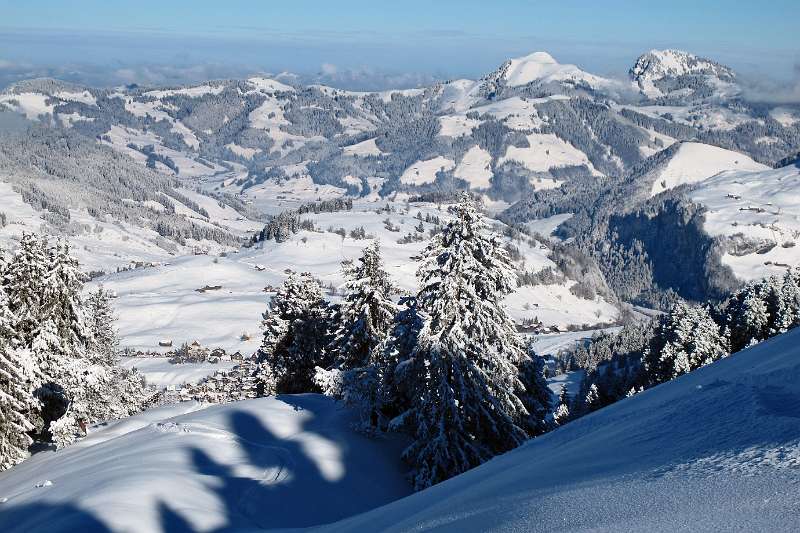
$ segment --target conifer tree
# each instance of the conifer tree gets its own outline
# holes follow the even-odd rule
[[[41,325],[41,320],[47,315],[45,281],[50,270],[50,264],[46,247],[46,241],[31,233],[24,233],[16,250],[4,270],[3,281],[8,299],[8,305],[13,317],[13,328],[22,346],[30,346]]]
[[[552,408],[551,403],[551,394],[544,373],[545,363],[544,358],[536,354],[528,344],[528,356],[517,365],[519,379],[523,386],[523,390],[517,393],[528,414],[523,416],[521,425],[529,435],[534,436],[546,432],[548,428],[547,418]]]
[[[704,306],[690,306],[684,303],[679,303],[668,313],[661,316],[644,355],[645,368],[651,383],[655,384],[664,382],[720,359],[728,354],[728,345],[718,326],[711,316],[708,308]]]
[[[86,313],[87,325],[91,340],[89,353],[93,362],[107,366],[112,366],[116,360],[117,349],[119,342],[115,328],[116,318],[111,303],[111,294],[100,286],[94,291],[90,293],[86,299]]]
[[[342,264],[346,280],[344,287],[345,295],[341,304],[337,319],[338,325],[332,345],[336,366],[343,370],[366,367],[371,365],[375,350],[380,346],[390,331],[396,310],[392,295],[398,292],[384,268],[378,242],[365,247],[357,265]]]
[[[319,284],[308,274],[292,274],[277,291],[264,315],[264,337],[257,356],[262,368],[259,373],[259,388],[264,394],[314,392],[319,390],[314,381],[315,368],[330,366],[326,348],[330,341],[330,310],[322,295]]]
[[[769,337],[769,313],[765,299],[762,294],[762,286],[758,283],[752,282],[739,291],[729,300],[726,311],[727,334],[729,335],[731,352],[737,352],[751,345],[764,340]]]
[[[26,233],[3,275],[3,286],[7,294],[16,354],[30,359],[30,386],[32,394],[27,415],[39,438],[52,439],[60,446],[67,444],[83,433],[87,424],[104,419],[126,416],[139,409],[145,397],[142,377],[131,371],[114,366],[113,316],[106,302],[101,305],[103,315],[93,324],[95,308],[86,305],[82,297],[83,275],[65,240],[50,247],[45,239]],[[98,335],[96,340],[92,327],[97,329]]]
[[[345,402],[359,411],[364,425],[373,428],[378,425],[381,406],[380,382],[385,371],[384,358],[385,341],[390,332],[397,309],[391,296],[398,291],[383,266],[378,243],[373,243],[364,249],[357,265],[343,264],[346,281],[344,289],[345,295],[336,318],[337,327],[331,347],[334,363],[339,373],[340,393]]]
[[[599,390],[596,384],[592,383],[589,388],[586,396],[584,400],[585,411],[586,413],[594,411],[600,408],[600,397]]]
[[[567,387],[565,384],[561,389],[557,406],[553,414],[553,421],[556,426],[560,426],[569,421],[571,415],[570,412],[570,400],[567,391]]]
[[[0,471],[5,470],[20,462],[27,456],[28,448],[32,441],[27,433],[34,429],[28,418],[28,413],[33,409],[32,382],[34,371],[32,358],[29,351],[16,348],[17,342],[13,328],[14,320],[11,314],[8,297],[2,284],[0,284]],[[0,276],[5,269],[0,257]]]
[[[486,225],[472,198],[465,194],[454,210],[454,219],[437,235],[423,252],[418,275],[421,285],[417,300],[423,323],[409,361],[400,362],[404,390],[409,391],[408,409],[393,421],[393,427],[410,427],[415,441],[404,451],[404,456],[413,466],[413,483],[416,489],[422,489],[477,466],[493,456],[518,446],[528,436],[515,422],[527,414],[521,400],[514,394],[522,388],[515,365],[525,358],[514,324],[501,305],[502,297],[514,290],[515,278],[511,262],[497,237],[488,235]]]

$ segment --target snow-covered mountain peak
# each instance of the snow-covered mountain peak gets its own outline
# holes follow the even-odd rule
[[[573,86],[578,84],[590,86],[594,88],[609,84],[610,80],[599,77],[584,71],[572,64],[561,64],[553,56],[546,52],[540,51],[505,61],[498,69],[483,78],[483,90],[485,94],[496,94],[498,90],[504,87],[512,88],[525,86],[533,83],[542,84],[565,84]]]
[[[693,92],[688,84],[675,81],[683,77],[703,77],[711,81],[714,88],[721,90],[733,84],[736,78],[735,72],[729,67],[684,51],[669,49],[664,50],[652,50],[640,56],[629,72],[634,83],[649,97],[661,96],[677,90]]]

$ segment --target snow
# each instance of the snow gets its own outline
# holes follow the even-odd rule
[[[347,155],[356,156],[378,156],[382,154],[376,143],[376,139],[372,138],[343,148],[343,153]]]
[[[735,170],[752,171],[767,170],[767,166],[756,162],[746,155],[736,152],[701,143],[684,142],[677,150],[666,166],[659,174],[652,185],[651,196],[655,195],[683,184],[697,183],[726,170]]]
[[[62,100],[82,103],[91,106],[97,106],[96,98],[88,91],[84,90],[85,91],[76,92],[62,91],[54,93],[53,96]]]
[[[0,103],[8,108],[23,113],[29,120],[35,120],[41,115],[52,115],[55,105],[46,103],[51,98],[47,95],[39,93],[32,93],[10,94],[0,94]]]
[[[525,223],[528,229],[534,233],[538,233],[544,236],[549,236],[563,223],[570,219],[574,215],[571,213],[564,213],[555,215],[542,219],[531,220]]]
[[[512,160],[520,163],[526,168],[535,172],[546,172],[553,168],[586,165],[594,175],[599,175],[586,155],[582,152],[553,134],[532,133],[527,136],[530,146],[525,148],[516,147],[512,145],[508,147],[505,156],[498,161],[499,165]],[[552,180],[551,187],[557,187],[560,183]],[[545,186],[537,186],[537,188],[545,188]]]
[[[242,147],[234,143],[230,143],[225,145],[225,147],[231,150],[235,154],[239,156],[243,157],[247,159],[252,159],[256,154],[261,152],[263,150],[258,149]]]
[[[197,383],[204,378],[213,374],[217,371],[229,369],[239,363],[230,361],[222,361],[218,363],[193,363],[171,364],[168,357],[122,357],[121,366],[128,368],[136,368],[145,378],[148,384],[161,389],[171,386],[176,386],[186,383]]]
[[[707,81],[715,86],[717,96],[732,96],[738,93],[738,86],[734,83],[723,81],[721,77],[734,77],[735,75],[729,68],[687,52],[672,49],[660,50],[653,49],[639,57],[631,72],[632,80],[644,94],[651,98],[660,96],[665,93],[656,86],[654,82],[667,77],[674,78],[691,73],[705,75]]]
[[[520,287],[513,293],[506,297],[505,302],[509,314],[518,320],[526,318],[537,318],[544,324],[548,326],[556,325],[563,328],[570,325],[585,325],[590,326],[595,324],[613,322],[618,316],[618,311],[616,307],[599,296],[592,300],[588,300],[577,297],[568,290],[577,282],[569,281],[563,285],[547,285],[525,286]]]
[[[212,168],[193,159],[190,154],[171,149],[161,145],[161,138],[151,132],[147,132],[123,126],[112,125],[110,129],[103,137],[110,140],[102,140],[117,150],[125,153],[138,162],[144,163],[147,157],[137,150],[128,147],[128,144],[132,143],[138,146],[153,144],[156,153],[165,156],[170,157],[179,169],[178,175],[182,178],[192,179],[210,176],[225,169],[215,163]],[[199,142],[191,131],[181,123],[176,121],[173,125],[172,130],[183,134],[185,142],[189,145],[199,146]],[[165,169],[164,173],[172,173],[171,169]]]
[[[196,98],[211,94],[212,95],[217,95],[223,92],[226,86],[222,85],[213,86],[208,84],[198,85],[198,86],[175,89],[147,91],[144,95],[158,99],[178,95],[189,96],[187,97]]]
[[[439,117],[440,126],[441,126],[439,134],[443,136],[456,137],[460,137],[466,135],[470,135],[475,128],[480,125],[481,121],[476,119],[472,119],[468,118],[464,115],[447,115]]]
[[[671,115],[673,121],[679,124],[685,124],[696,128],[711,129],[716,129],[724,131],[730,131],[745,123],[753,121],[753,118],[744,113],[707,103],[680,106],[674,105],[670,106],[662,105],[640,106],[621,106],[620,109],[627,108],[650,117],[660,119],[666,114]]]
[[[469,183],[471,189],[488,189],[491,185],[491,179],[493,175],[491,164],[492,158],[490,153],[484,149],[478,146],[473,146],[468,150],[459,163],[454,172],[455,177],[462,179]]]
[[[769,274],[783,274],[786,265],[800,266],[800,210],[800,167],[788,166],[778,169],[772,169],[759,172],[730,171],[721,173],[705,181],[690,192],[691,200],[707,207],[704,229],[709,235],[729,238],[738,234],[756,242],[775,244],[774,248],[762,253],[755,252],[739,256],[725,254],[722,259],[723,264],[730,266],[737,277],[744,280],[757,279]]]
[[[505,123],[510,129],[521,130],[528,130],[542,126],[544,122],[538,115],[536,104],[542,103],[553,100],[565,100],[570,98],[568,96],[560,95],[554,95],[546,97],[533,99],[522,98],[517,96],[496,101],[473,109],[480,114],[489,114]]]
[[[72,127],[75,122],[84,121],[89,122],[93,122],[96,120],[95,117],[86,117],[75,112],[67,114],[65,113],[57,113],[57,116],[63,125],[67,127]]]
[[[262,289],[267,286],[278,287],[287,276],[286,270],[311,273],[325,285],[342,286],[341,261],[356,259],[371,239],[358,240],[328,232],[327,228],[344,228],[347,233],[356,228],[364,227],[366,233],[380,241],[387,271],[403,290],[412,291],[417,289],[415,257],[428,241],[399,244],[398,240],[414,230],[419,221],[415,217],[417,213],[435,215],[446,221],[449,215],[432,204],[412,203],[408,213],[375,213],[387,203],[375,202],[368,197],[356,202],[352,210],[334,213],[306,214],[302,218],[312,220],[320,232],[301,231],[282,243],[271,241],[221,257],[201,255],[168,258],[168,262],[152,267],[111,274],[94,281],[119,295],[114,301],[123,348],[162,352],[169,350],[158,346],[158,341],[165,338],[172,340],[174,346],[197,340],[204,346],[249,355],[256,350],[261,340],[261,317],[271,296]],[[572,281],[562,285],[523,287],[505,301],[513,318],[518,321],[536,316],[546,325],[579,325],[613,321],[617,315],[616,307],[601,299],[583,300],[569,292]],[[536,271],[556,265],[548,257],[549,249],[514,241],[524,258],[526,270]],[[302,200],[287,196],[277,206],[272,195],[274,212],[298,207]],[[234,224],[213,211],[214,201],[204,205],[213,219],[223,225]],[[387,217],[401,229],[397,232],[387,231],[384,222]],[[200,293],[196,290],[205,286],[221,285],[222,289]],[[318,199],[313,191],[305,201]],[[403,202],[394,202],[393,207],[402,208]],[[205,198],[198,195],[191,197],[199,202]],[[244,332],[250,336],[250,340],[241,340]],[[424,223],[426,232],[433,227]],[[255,224],[243,220],[240,224]]]
[[[526,56],[510,60],[505,75],[506,84],[511,87],[523,86],[535,81],[549,82],[554,81],[563,81],[584,82],[592,86],[604,85],[610,82],[583,71],[574,65],[566,64],[560,64],[549,54],[545,52],[536,52]]]
[[[232,529],[285,529],[322,525],[371,509],[409,494],[399,456],[403,444],[396,439],[371,439],[355,433],[350,426],[355,417],[332,400],[315,394],[257,399],[209,407],[192,402],[151,410],[131,418],[90,429],[90,435],[81,442],[57,452],[44,451],[10,471],[0,473],[0,497],[8,498],[0,514],[0,530],[10,533],[36,530],[46,526],[47,531],[101,531],[107,528],[117,531],[139,532]],[[46,479],[50,485],[37,488]]]
[[[308,140],[304,137],[288,133],[282,129],[282,126],[289,126],[289,121],[285,118],[282,100],[273,94],[269,93],[263,103],[257,108],[250,112],[248,117],[252,128],[266,130],[275,143],[271,151],[282,153],[287,150],[283,146],[286,141],[293,141],[296,147],[300,146]],[[294,90],[289,87],[274,81],[276,88],[273,90]],[[259,85],[260,90],[265,90],[265,86],[273,87],[270,83],[264,86]],[[271,82],[274,80],[265,80]]]
[[[125,96],[125,109],[135,116],[143,118],[150,116],[154,121],[166,121],[171,124],[171,131],[181,135],[186,145],[195,150],[199,149],[200,142],[192,130],[187,127],[181,122],[175,119],[164,110],[164,104],[158,100],[146,102],[137,101]],[[184,155],[179,152],[175,152],[175,158],[187,159]],[[112,129],[115,128],[120,129],[118,125],[112,125]]]
[[[769,114],[775,120],[785,127],[792,127],[795,123],[800,122],[800,113],[789,108],[782,107],[778,107],[771,110]]]
[[[197,340],[204,346],[212,348],[221,347],[230,352],[238,350],[247,355],[253,353],[260,342],[259,319],[266,308],[268,297],[262,290],[267,283],[265,276],[251,265],[227,258],[214,258],[202,255],[182,257],[167,265],[118,273],[98,280],[105,288],[116,292],[115,309],[119,317],[118,325],[123,347],[142,350],[165,351],[170,348],[159,348],[158,341],[164,338],[171,339],[174,346]],[[196,292],[206,285],[221,285],[222,289],[216,291]],[[252,340],[241,341],[242,333],[251,334]]]
[[[295,90],[292,86],[279,82],[275,80],[261,77],[254,77],[247,80],[256,90],[263,92],[294,92]]]
[[[171,254],[157,244],[162,239],[155,231],[135,226],[123,221],[115,220],[108,215],[103,221],[91,215],[85,210],[70,209],[70,218],[78,227],[87,228],[85,231],[77,232],[69,237],[73,254],[79,261],[83,271],[112,271],[118,267],[128,267],[133,261],[158,263],[171,259]],[[10,183],[5,182],[0,174],[0,210],[8,215],[8,222],[5,227],[0,228],[0,246],[8,250],[13,249],[24,232],[40,231],[43,221],[38,213],[29,205],[24,202],[19,194],[14,191]],[[261,225],[248,221],[226,221],[214,208],[217,202],[209,198],[198,195],[200,204],[208,207],[211,218],[228,227],[244,229],[260,229]],[[190,240],[187,247],[176,247],[179,253],[190,253],[192,245],[200,243]],[[203,243],[212,251],[219,252],[226,248],[214,243]],[[197,193],[186,191],[190,196]]]
[[[401,184],[421,185],[434,182],[436,178],[436,173],[443,169],[445,171],[453,169],[456,164],[451,160],[442,156],[423,161],[418,161],[406,169],[400,177]]]
[[[800,405],[800,328],[569,423],[475,469],[422,492],[322,529],[331,532],[392,530],[398,532],[427,530],[470,531],[794,531],[799,520],[797,487],[800,482],[800,425],[796,416]]]
[[[479,92],[480,87],[480,83],[472,80],[460,79],[448,82],[442,85],[441,92],[439,96],[441,103],[440,110],[462,113],[467,111],[477,102],[481,99]]]

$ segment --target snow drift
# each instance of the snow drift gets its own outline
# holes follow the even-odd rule
[[[414,531],[435,529],[449,531],[707,531],[711,530],[796,531],[800,518],[800,328],[586,416],[460,476],[392,504],[331,526],[328,531]]]
[[[399,458],[402,444],[394,440],[372,440],[351,431],[352,415],[329,398],[312,394],[251,400],[206,408],[195,402],[151,410],[101,429],[77,444],[58,452],[44,451],[0,476],[0,530],[6,533],[36,531],[206,531],[308,527],[328,523],[360,513],[406,495],[410,492]]]

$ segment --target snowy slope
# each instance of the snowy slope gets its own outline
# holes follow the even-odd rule
[[[8,533],[36,531],[121,531],[132,532],[236,530],[256,528],[280,529],[321,525],[364,511],[404,496],[410,491],[399,459],[400,441],[369,439],[351,431],[352,415],[330,399],[316,394],[252,400],[205,408],[194,402],[152,410],[104,427],[90,429],[90,437],[64,450],[43,452],[0,476],[0,530]]]
[[[800,266],[800,171],[800,167],[791,165],[778,169],[771,169],[758,172],[725,172],[711,178],[694,188],[689,194],[693,201],[704,205],[707,209],[704,228],[711,236],[724,238],[729,241],[728,252],[722,258],[723,263],[731,267],[738,278],[746,280],[761,278],[768,274],[782,274],[787,266]]]
[[[800,328],[677,379],[584,417],[460,476],[399,501],[329,527],[324,531],[640,531],[796,531],[800,516]]]
[[[472,146],[466,153],[456,168],[454,172],[455,177],[462,179],[468,183],[471,189],[488,189],[491,185],[491,179],[493,175],[491,168],[492,157],[487,151],[477,146]]]
[[[439,156],[428,160],[418,161],[406,169],[400,177],[400,181],[405,184],[420,185],[434,182],[439,171],[446,171],[452,169],[455,165],[454,161],[441,156]]]
[[[683,142],[676,150],[665,166],[652,176],[653,181],[650,195],[652,196],[681,185],[699,182],[726,170],[758,171],[769,169],[764,165],[756,162],[746,155],[736,152],[705,144],[692,142]]]

